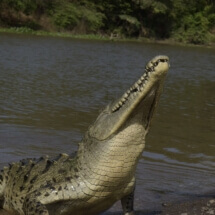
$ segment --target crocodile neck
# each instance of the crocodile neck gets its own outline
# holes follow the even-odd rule
[[[86,165],[88,169],[98,169],[103,176],[108,178],[112,177],[115,185],[119,186],[123,178],[126,178],[128,183],[132,180],[137,163],[145,145],[145,136],[143,132],[142,126],[137,124],[132,124],[120,132],[119,132],[117,136],[113,136],[110,140],[100,142],[94,139],[87,137],[78,153],[80,165],[82,167],[86,167]],[[93,172],[89,172],[89,174],[93,174]]]
[[[158,56],[148,63],[146,67],[145,72],[133,86],[118,99],[104,109],[98,117],[94,124],[87,131],[79,147],[77,155],[78,165],[77,163],[79,177],[84,179],[88,183],[93,184],[99,182],[96,186],[96,189],[100,190],[105,188],[107,192],[117,190],[120,192],[129,193],[133,187],[134,183],[134,177],[137,164],[145,146],[145,139],[150,127],[151,120],[158,103],[161,94],[166,73],[169,67],[168,58],[164,56]]]

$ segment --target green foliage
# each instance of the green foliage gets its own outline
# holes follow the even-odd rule
[[[12,27],[14,28],[10,28],[11,31],[19,33],[33,33],[33,30],[31,28],[25,27],[18,27],[20,28],[16,27]]]
[[[203,16],[202,13],[199,12],[193,15],[188,15],[184,17],[181,28],[177,29],[175,37],[177,38],[177,40],[184,42],[198,44],[203,44],[207,42],[208,41],[208,37],[209,23],[208,19]]]
[[[8,7],[8,8],[13,9],[16,11],[21,11],[27,13],[25,14],[30,13],[36,9],[36,5],[35,1],[31,0],[2,0],[1,4],[3,4]]]
[[[150,10],[154,13],[152,14],[166,14],[168,10],[167,3],[167,1],[166,1],[166,5],[165,3],[161,1],[147,0],[140,0],[139,3],[141,8],[144,9]]]
[[[32,13],[39,12],[43,13],[46,10],[50,9],[55,1],[56,0],[1,0],[0,3],[0,7],[5,10],[8,9],[12,9],[18,12],[19,11],[20,13],[20,11],[26,14],[30,14]]]
[[[215,26],[215,4],[214,0],[128,0],[78,0],[0,0],[0,25],[11,27],[24,27],[24,29],[38,29],[67,31],[78,34],[104,33],[102,35],[111,35],[115,34],[124,37],[148,37],[162,39],[172,37],[178,41],[197,44],[207,43],[209,39],[214,38]]]
[[[203,0],[202,0],[197,3],[196,2],[192,2],[193,8],[192,6],[192,11],[191,9],[187,11],[186,12],[182,11],[183,5],[180,6],[180,9],[178,8],[181,13],[184,12],[183,16],[182,16],[178,20],[175,16],[175,24],[174,29],[172,32],[173,35],[176,40],[183,42],[198,44],[203,44],[208,43],[209,39],[213,37],[209,36],[209,34],[210,29],[212,29],[215,25],[215,8],[213,4],[207,4],[207,2]],[[175,6],[175,11],[173,12],[177,13],[176,8]],[[194,12],[192,13],[188,13],[188,11]]]
[[[134,17],[127,15],[121,14],[123,15],[119,15],[119,17],[120,19],[125,21],[132,25],[136,25],[134,26],[138,27],[140,26],[140,22]]]
[[[97,31],[103,24],[103,20],[104,16],[93,8],[89,8],[89,9],[82,4],[73,3],[67,2],[63,2],[54,9],[53,16],[53,20],[56,25],[62,29],[72,30],[75,28],[82,27],[82,31],[86,31],[84,33]]]
[[[60,7],[56,8],[53,14],[53,19],[55,24],[60,27],[62,28],[71,29],[78,24],[79,20],[80,15],[81,16],[80,12],[74,4],[68,3],[65,5],[61,4]]]
[[[122,28],[117,30],[119,31],[117,32],[115,32],[121,35],[131,36],[132,35],[138,34],[140,30],[141,24],[137,19],[137,18],[132,16],[121,14],[123,15],[119,15],[119,19],[121,20],[121,24]]]
[[[209,28],[215,27],[215,6],[213,5],[209,5],[205,7],[203,11],[203,15],[206,17],[207,17],[209,24]]]

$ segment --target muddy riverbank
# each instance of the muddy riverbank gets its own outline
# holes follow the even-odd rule
[[[162,208],[161,210],[139,210],[135,211],[135,215],[215,215],[215,194],[214,196],[201,198],[184,202],[176,203],[163,203]],[[117,211],[107,212],[103,214],[107,215],[122,215],[122,211],[119,204],[118,203],[116,207],[117,208],[113,209]],[[0,215],[14,215],[3,210],[0,210]]]

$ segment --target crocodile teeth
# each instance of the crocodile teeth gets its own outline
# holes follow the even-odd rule
[[[116,110],[119,108],[116,107],[112,108],[112,112],[116,111]]]
[[[69,157],[69,155],[65,153],[61,153],[60,156],[62,157],[66,157],[64,158]]]
[[[124,102],[127,100],[124,96],[121,101]]]
[[[137,82],[138,85],[142,84],[142,81],[139,79]]]
[[[112,108],[112,112],[114,112],[119,109],[125,104],[129,97],[130,96],[135,97],[139,92],[143,91],[145,86],[148,81],[149,77],[151,76],[151,72],[152,72],[156,69],[153,66],[149,67],[148,65],[145,69],[145,73],[132,85],[123,95],[118,103]]]
[[[134,85],[135,88],[138,88],[139,86],[138,82],[137,84],[136,82]]]
[[[125,93],[125,95],[124,93],[122,97],[124,98],[128,98],[129,94],[127,93]]]
[[[155,67],[160,63],[158,62],[166,62],[169,60],[165,60],[165,59],[163,60],[158,60],[155,62],[150,62],[146,65],[144,73],[126,92],[121,98],[119,102],[112,108],[112,112],[114,112],[122,107],[126,102],[130,96],[133,98],[140,92],[144,90],[144,88],[147,83],[149,78],[150,78],[151,74],[151,73],[155,71]]]

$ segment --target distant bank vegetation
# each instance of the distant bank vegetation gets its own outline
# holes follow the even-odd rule
[[[0,0],[0,26],[5,28],[12,27],[18,27],[35,30],[41,30],[63,32],[70,32],[73,34],[99,34],[119,38],[136,38],[141,37],[159,39],[173,39],[179,42],[198,44],[205,44],[211,42],[215,43],[215,0],[125,0],[39,0]]]

